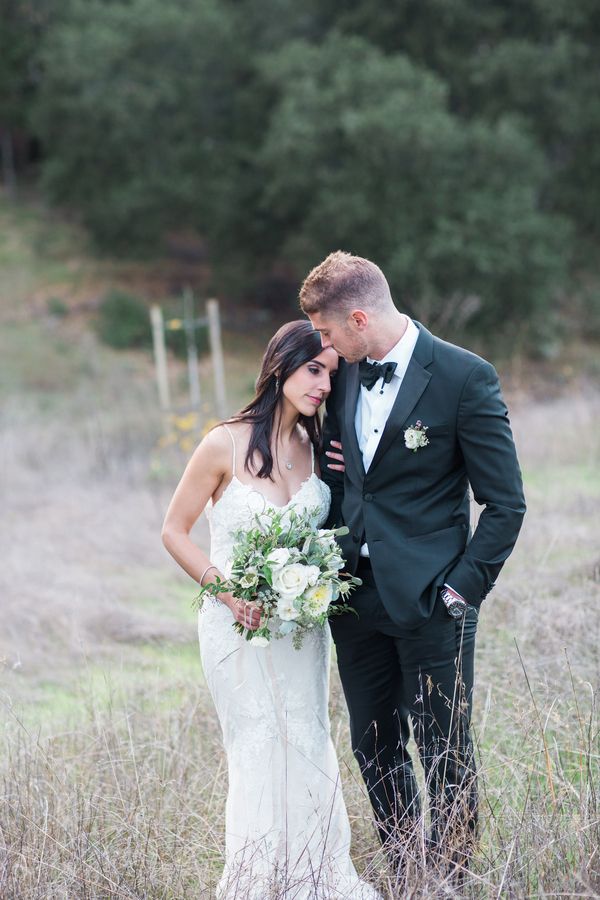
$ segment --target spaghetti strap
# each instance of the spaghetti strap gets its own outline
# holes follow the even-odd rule
[[[311,440],[311,474],[314,474],[315,470],[315,458],[314,445]]]
[[[236,475],[236,447],[234,438],[232,433],[230,429],[227,424],[223,423],[223,426],[229,435],[232,443],[232,477]]]

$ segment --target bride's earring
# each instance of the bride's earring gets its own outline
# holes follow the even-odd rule
[[[275,383],[275,392],[278,393],[279,391],[279,389],[280,381],[278,376],[276,376]]]

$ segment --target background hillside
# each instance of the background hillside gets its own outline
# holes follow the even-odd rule
[[[217,725],[198,659],[192,582],[180,573],[160,545],[159,531],[166,504],[201,425],[180,415],[165,421],[158,409],[150,354],[145,350],[116,351],[100,342],[94,329],[99,297],[116,286],[140,290],[148,277],[160,296],[161,267],[102,260],[88,253],[84,235],[36,202],[2,205],[2,279],[0,465],[2,533],[0,660],[3,760],[0,766],[0,893],[7,898],[212,898],[222,858],[225,779]],[[600,504],[600,405],[597,358],[589,345],[564,347],[562,357],[543,366],[522,360],[504,361],[504,380],[526,483],[529,511],[521,540],[481,618],[475,721],[483,791],[483,844],[466,896],[599,896],[598,858],[598,686],[600,678],[600,583],[597,535]],[[356,864],[386,892],[389,883],[370,823],[368,805],[350,753],[345,709],[335,671],[332,680],[332,717],[354,829]],[[250,394],[269,321],[254,331],[225,328],[229,404],[233,410]],[[427,897],[444,886],[422,870],[416,853],[413,897]],[[185,365],[172,355],[169,365],[176,396],[185,403]],[[205,425],[210,419],[211,365],[200,356]],[[199,521],[194,538],[206,545],[206,523]]]

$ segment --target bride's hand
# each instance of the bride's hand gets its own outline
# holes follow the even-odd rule
[[[261,609],[254,603],[236,598],[231,593],[221,596],[222,601],[228,606],[235,620],[249,630],[255,631],[260,625],[261,619]]]
[[[326,451],[326,456],[327,456],[337,461],[337,463],[328,463],[327,467],[333,470],[344,472],[345,470],[342,442],[331,440],[329,445],[339,450],[341,452],[334,452],[330,450]]]

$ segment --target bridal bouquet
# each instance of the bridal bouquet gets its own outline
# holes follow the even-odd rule
[[[203,586],[195,600],[199,609],[208,595],[231,592],[236,598],[255,603],[261,610],[261,624],[257,630],[249,630],[237,621],[232,626],[255,646],[265,646],[274,638],[292,634],[294,647],[299,648],[307,630],[324,624],[329,616],[352,610],[346,602],[334,603],[338,598],[345,602],[349,593],[361,582],[359,578],[341,573],[344,565],[335,537],[349,532],[346,527],[335,529],[317,529],[313,524],[317,510],[300,513],[283,511],[256,513],[254,526],[234,532],[234,547],[230,577]]]

